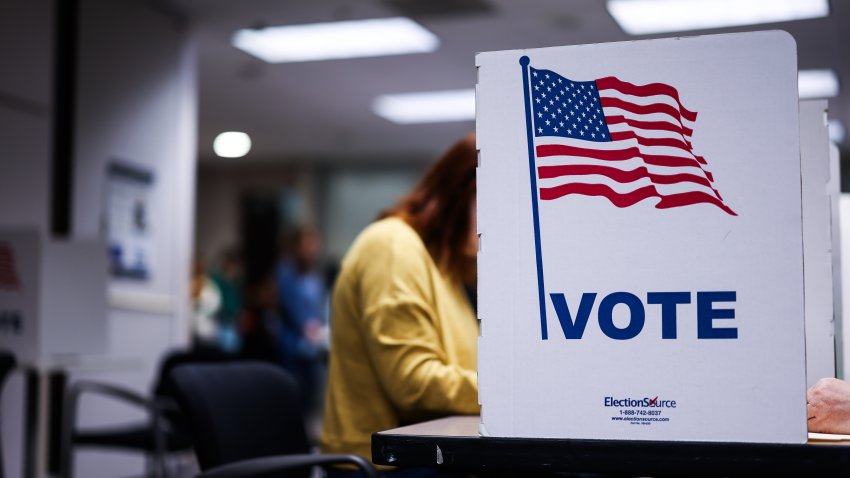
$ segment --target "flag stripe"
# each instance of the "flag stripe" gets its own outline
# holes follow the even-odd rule
[[[613,167],[594,165],[560,165],[556,166],[538,166],[538,175],[540,179],[550,179],[564,176],[579,175],[603,175],[621,183],[627,183],[646,178],[657,184],[673,184],[687,182],[699,184],[713,189],[712,185],[706,178],[692,174],[682,173],[667,175],[650,172],[646,167],[640,167],[630,170],[623,170]]]
[[[661,201],[654,207],[661,209],[679,207],[708,202],[718,207],[732,216],[737,216],[737,214],[723,202],[705,193],[698,191],[692,191],[666,196],[661,196]]]
[[[641,158],[635,158],[614,162],[584,157],[562,156],[558,157],[542,158],[536,162],[536,167],[543,167],[567,165],[569,166],[580,165],[609,167],[616,168],[620,170],[633,170],[644,166],[650,173],[662,175],[683,174],[689,174],[701,177],[705,177],[703,171],[699,169],[696,165],[671,167],[646,164]]]
[[[647,105],[640,105],[625,101],[619,98],[600,96],[600,102],[603,108],[616,108],[636,114],[646,115],[656,113],[660,113],[665,114],[677,120],[678,124],[683,127],[682,117],[677,109],[669,105],[661,103],[655,103]]]
[[[618,194],[627,194],[647,186],[654,186],[659,196],[670,196],[687,192],[700,191],[711,196],[716,197],[713,191],[709,188],[695,183],[685,182],[670,184],[658,184],[654,183],[648,178],[641,178],[635,181],[626,183],[621,183],[603,175],[586,175],[582,176],[566,176],[550,179],[538,179],[538,184],[541,189],[548,188],[552,188],[568,184],[593,184],[606,186]]]
[[[663,130],[643,129],[632,127],[624,123],[609,125],[609,132],[611,133],[627,131],[631,131],[642,137],[649,138],[665,138],[683,141],[687,146],[692,143],[680,133]],[[688,154],[692,154],[690,150]]]
[[[687,143],[682,140],[678,140],[673,138],[651,138],[640,135],[633,131],[624,131],[620,132],[611,132],[610,136],[613,141],[635,139],[640,145],[647,146],[664,146],[678,148],[691,153],[691,151]]]
[[[612,132],[610,135],[612,140],[622,140],[635,139],[639,145],[650,147],[669,147],[681,149],[698,162],[703,165],[707,165],[706,160],[701,156],[693,154],[692,150],[687,143],[670,138],[649,138],[639,135],[633,131],[626,131],[622,132]]]
[[[693,133],[692,129],[671,123],[660,121],[645,121],[633,119],[620,115],[614,115],[612,116],[606,116],[606,120],[609,126],[617,124],[626,124],[634,128],[652,130],[663,130],[678,133],[685,137],[690,138]]]
[[[616,206],[622,208],[631,206],[649,198],[656,197],[661,200],[654,206],[658,209],[662,209],[685,206],[700,203],[710,203],[720,208],[731,215],[738,215],[721,201],[705,193],[696,191],[674,194],[665,196],[660,194],[655,187],[651,185],[643,187],[627,193],[618,193],[608,186],[603,184],[585,184],[570,183],[540,189],[540,199],[545,200],[553,200],[567,195],[574,194],[589,196],[603,196]]]
[[[538,157],[560,156],[577,156],[612,161],[621,161],[637,157],[642,159],[645,163],[653,165],[673,167],[678,166],[685,166],[702,167],[695,159],[669,155],[655,155],[642,153],[638,147],[631,147],[618,150],[606,150],[590,149],[558,144],[545,144],[536,147],[536,152]],[[705,171],[708,180],[713,182],[713,177],[710,172]]]
[[[666,114],[662,113],[637,114],[618,108],[608,107],[604,109],[604,116],[609,117],[623,116],[626,119],[636,121],[655,122],[659,122],[667,124],[675,128],[690,129],[694,126],[686,123],[684,126],[673,118]],[[622,129],[629,127],[626,123],[611,125]],[[686,141],[691,141],[692,131],[691,134],[684,134]],[[675,133],[668,132],[670,135]]]
[[[541,188],[554,186],[567,183],[606,184],[619,193],[627,192],[650,184],[658,186],[659,195],[667,195],[700,190],[721,200],[721,195],[703,175],[697,173],[683,172],[679,169],[691,170],[694,168],[661,168],[643,165],[637,166],[631,165],[627,167],[617,163],[601,164],[587,163],[585,158],[577,158],[564,164],[538,167],[538,183]]]
[[[698,114],[685,108],[682,104],[679,98],[678,91],[674,88],[668,85],[659,83],[653,83],[638,86],[631,83],[620,80],[615,77],[607,77],[596,80],[598,90],[612,89],[629,95],[645,97],[661,95],[668,96],[674,99],[678,105],[682,116],[686,119],[692,122],[696,120]]]
[[[599,92],[599,98],[615,98],[628,103],[640,106],[663,105],[669,106],[672,110],[679,111],[678,104],[675,99],[667,96],[658,96],[644,97],[628,95],[615,90],[605,90]],[[685,126],[694,127],[697,123],[686,118],[682,117],[681,119]]]

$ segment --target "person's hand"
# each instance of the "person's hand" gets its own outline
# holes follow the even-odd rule
[[[305,324],[303,329],[304,335],[311,344],[320,344],[326,340],[326,330],[321,321],[317,319],[309,319]]]
[[[807,405],[808,431],[813,432],[843,434],[850,434],[850,383],[833,378],[822,378],[807,391]]]

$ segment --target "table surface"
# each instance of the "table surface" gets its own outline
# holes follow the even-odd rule
[[[479,416],[454,416],[380,432],[372,434],[372,461],[378,465],[409,466],[425,466],[482,472],[564,472],[621,473],[633,475],[670,476],[749,476],[768,473],[775,476],[850,475],[850,440],[811,439],[805,444],[770,444],[561,439],[484,437],[478,434]]]

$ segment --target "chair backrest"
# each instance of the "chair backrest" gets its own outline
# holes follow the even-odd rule
[[[185,364],[230,362],[238,360],[236,356],[211,348],[196,348],[189,350],[177,349],[169,352],[162,359],[159,365],[158,374],[153,391],[154,395],[158,397],[173,397],[174,394],[171,374],[174,369]]]
[[[198,363],[218,363],[236,360],[234,356],[214,349],[194,349],[190,350],[174,350],[165,355],[159,365],[159,370],[153,391],[154,397],[161,400],[175,400],[174,386],[172,382],[172,371],[183,364]],[[163,415],[171,426],[172,431],[181,435],[188,435],[188,426],[185,422],[186,420],[181,410],[167,408]],[[191,438],[185,437],[186,441]]]
[[[260,362],[236,362],[213,364],[188,364],[177,367],[172,373],[175,396],[189,423],[194,439],[196,455],[202,470],[246,459],[285,454],[308,453],[309,448],[301,410],[297,383],[289,374],[277,366]]]

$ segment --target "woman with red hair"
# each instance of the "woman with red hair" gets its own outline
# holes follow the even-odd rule
[[[474,282],[477,239],[475,220],[475,180],[477,157],[474,135],[469,135],[454,145],[433,165],[413,191],[389,209],[359,235],[344,258],[332,298],[330,364],[321,441],[322,451],[328,453],[354,453],[369,458],[371,433],[444,415],[480,413],[477,398],[476,351],[478,327],[473,309],[464,291],[464,284]]]

